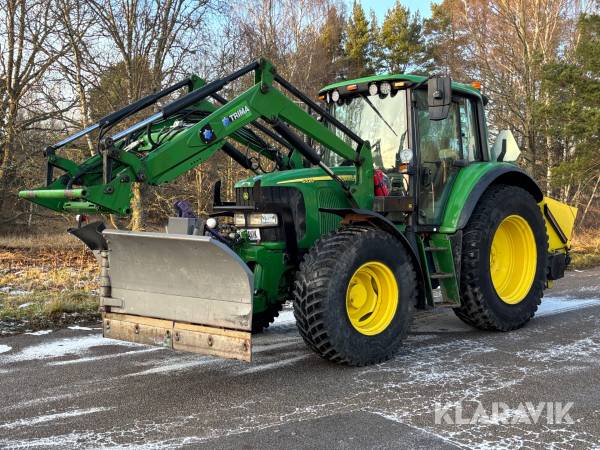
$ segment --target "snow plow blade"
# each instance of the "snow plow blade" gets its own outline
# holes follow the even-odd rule
[[[103,309],[103,332],[105,337],[145,344],[162,346],[178,350],[251,361],[251,335],[253,275],[245,263],[227,246],[209,237],[160,233],[103,230],[103,234],[108,244],[108,250],[101,252],[102,274],[101,305]]]

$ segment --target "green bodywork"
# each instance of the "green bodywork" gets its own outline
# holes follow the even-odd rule
[[[255,74],[255,84],[221,107],[205,98],[191,107],[205,116],[195,123],[165,138],[165,131],[174,126],[177,116],[153,123],[147,131],[136,136],[139,142],[133,151],[125,139],[115,142],[111,154],[112,166],[111,179],[104,184],[101,155],[96,155],[79,164],[53,154],[49,156],[49,163],[65,172],[47,186],[19,193],[21,197],[56,211],[129,215],[133,182],[142,182],[155,185],[167,183],[211,158],[228,139],[272,160],[279,159],[280,170],[253,176],[237,182],[236,189],[252,188],[256,186],[293,189],[301,192],[305,213],[305,232],[298,238],[297,245],[300,257],[313,246],[316,240],[339,227],[341,219],[337,214],[320,211],[320,208],[349,208],[353,206],[365,210],[374,210],[373,160],[369,143],[365,142],[355,148],[339,137],[330,127],[319,121],[275,86],[273,67],[263,59]],[[427,302],[433,306],[431,275],[437,273],[452,274],[439,280],[446,303],[459,304],[458,275],[453,256],[452,239],[458,229],[458,221],[465,202],[481,178],[502,163],[480,161],[462,167],[455,178],[439,226],[425,231],[413,233],[425,285]],[[253,242],[244,237],[232,247],[254,272],[254,313],[261,313],[268,305],[286,300],[299,262],[289,258],[286,242]],[[333,172],[349,187],[348,193],[320,167],[304,167],[306,162],[299,151],[274,153],[250,143],[240,131],[258,119],[268,123],[283,122],[300,131],[307,137],[347,160],[356,162],[353,166],[332,167]],[[407,86],[426,83],[426,78],[412,75],[383,75],[339,82],[325,87],[320,92],[328,92],[355,83],[367,83],[395,80],[407,81]],[[479,91],[466,84],[452,83],[453,91],[486,101]],[[193,89],[200,89],[206,84],[202,79],[194,78]],[[403,234],[407,227],[406,222],[398,222],[393,225]],[[203,139],[202,133],[208,128],[213,134],[212,139]],[[77,178],[77,186],[69,186],[69,178]],[[160,139],[165,139],[159,146],[152,143]]]
[[[406,81],[415,84],[426,81],[427,77],[417,75],[405,74],[385,74],[383,75],[377,75],[333,83],[322,88],[319,93],[322,93],[345,87],[349,85],[386,81]],[[478,97],[487,103],[486,97],[482,95],[480,91],[468,84],[453,82],[452,87],[453,91]]]

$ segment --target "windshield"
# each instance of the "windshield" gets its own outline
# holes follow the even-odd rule
[[[399,152],[408,146],[407,134],[406,92],[401,90],[392,95],[388,95],[382,98],[378,95],[370,96],[366,95],[358,97],[343,99],[341,104],[335,104],[332,109],[332,114],[341,122],[363,139],[370,142],[373,154],[374,166],[387,171],[395,169],[399,160]],[[330,166],[340,166],[344,161],[341,157],[330,151],[325,151],[323,157],[326,164]],[[336,129],[336,134],[345,141],[352,145],[351,140],[340,131]]]

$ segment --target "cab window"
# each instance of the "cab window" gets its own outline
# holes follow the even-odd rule
[[[476,106],[473,100],[465,98],[459,102],[461,133],[461,138],[464,158],[471,162],[476,161],[481,159],[477,135],[478,130],[477,125]]]

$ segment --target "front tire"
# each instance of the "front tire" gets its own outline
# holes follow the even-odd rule
[[[516,186],[494,185],[481,198],[463,233],[463,247],[460,284],[461,292],[461,307],[453,309],[457,316],[467,324],[483,330],[509,331],[522,327],[533,317],[541,301],[546,280],[547,252],[547,238],[544,220],[536,201],[530,193]]]
[[[269,327],[279,315],[282,309],[285,302],[281,301],[282,302],[272,303],[268,305],[266,310],[259,313],[255,313],[252,318],[252,333],[257,334],[261,333]]]
[[[304,259],[297,274],[294,291],[294,313],[298,329],[306,344],[323,358],[335,362],[356,366],[360,366],[382,362],[392,357],[408,332],[412,310],[417,298],[417,288],[416,273],[408,251],[396,238],[381,230],[365,226],[348,226],[322,238],[312,247]]]

